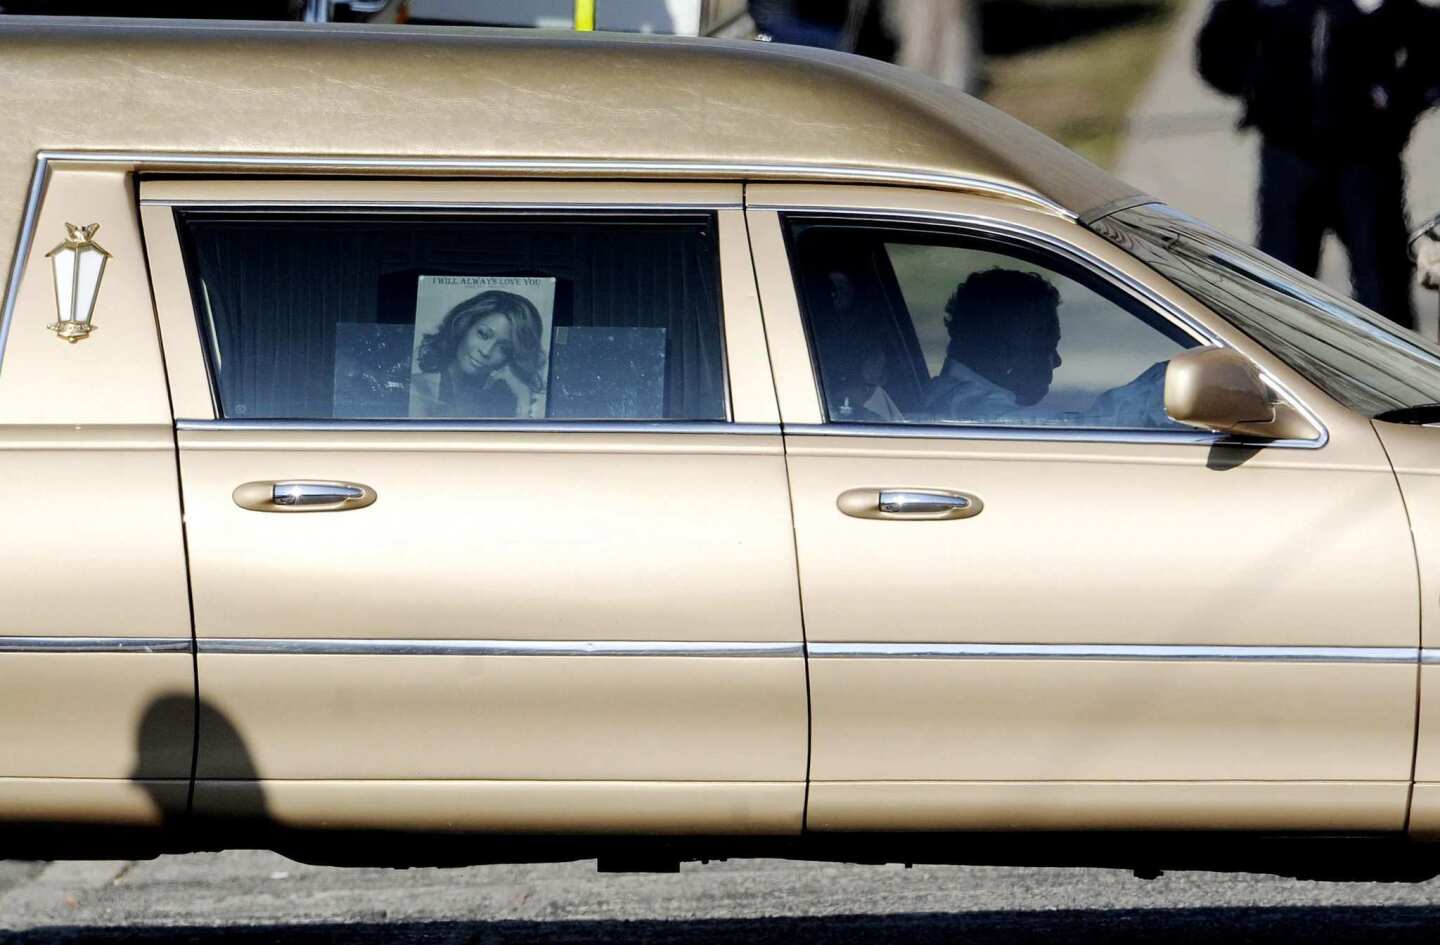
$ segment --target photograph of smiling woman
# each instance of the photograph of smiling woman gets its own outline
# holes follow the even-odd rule
[[[423,334],[416,349],[415,368],[410,387],[410,411],[412,416],[446,418],[524,418],[544,416],[543,373],[546,327],[536,306],[528,299],[513,292],[491,289],[467,298],[448,310],[436,330]]]

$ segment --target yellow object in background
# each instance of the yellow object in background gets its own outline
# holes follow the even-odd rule
[[[595,0],[575,0],[574,27],[576,31],[593,31],[595,27]]]

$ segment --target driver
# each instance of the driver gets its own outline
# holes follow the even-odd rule
[[[1061,335],[1058,311],[1061,302],[1059,292],[1051,282],[1038,273],[997,267],[974,273],[957,286],[946,306],[946,325],[950,338],[944,368],[931,382],[926,395],[926,410],[937,422],[1007,422],[1141,428],[1178,426],[1164,412],[1163,395],[1166,362],[1157,362],[1130,383],[1102,393],[1088,409],[1063,412],[1042,404],[1062,360],[1058,350]]]

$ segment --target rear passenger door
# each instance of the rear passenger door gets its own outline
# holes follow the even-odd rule
[[[176,410],[202,697],[195,805],[200,816],[262,816],[291,825],[559,831],[620,828],[698,833],[799,831],[805,778],[806,696],[796,572],[778,418],[736,186],[352,182],[202,182],[146,182],[142,208]]]

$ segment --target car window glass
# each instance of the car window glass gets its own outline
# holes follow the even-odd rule
[[[1176,326],[1076,264],[1015,242],[930,229],[791,220],[788,225],[794,264],[828,416],[832,422],[967,424],[1143,429],[1187,429],[1164,415],[1163,394],[1166,362],[1177,353],[1200,343]]]
[[[726,412],[714,222],[708,215],[562,218],[473,215],[363,215],[182,209],[178,223],[222,417],[253,419],[406,418],[724,420]]]
[[[1158,271],[1257,341],[1344,406],[1371,416],[1440,402],[1440,347],[1318,282],[1199,221],[1165,206],[1151,205],[1124,210],[1094,223],[1092,228]]]

